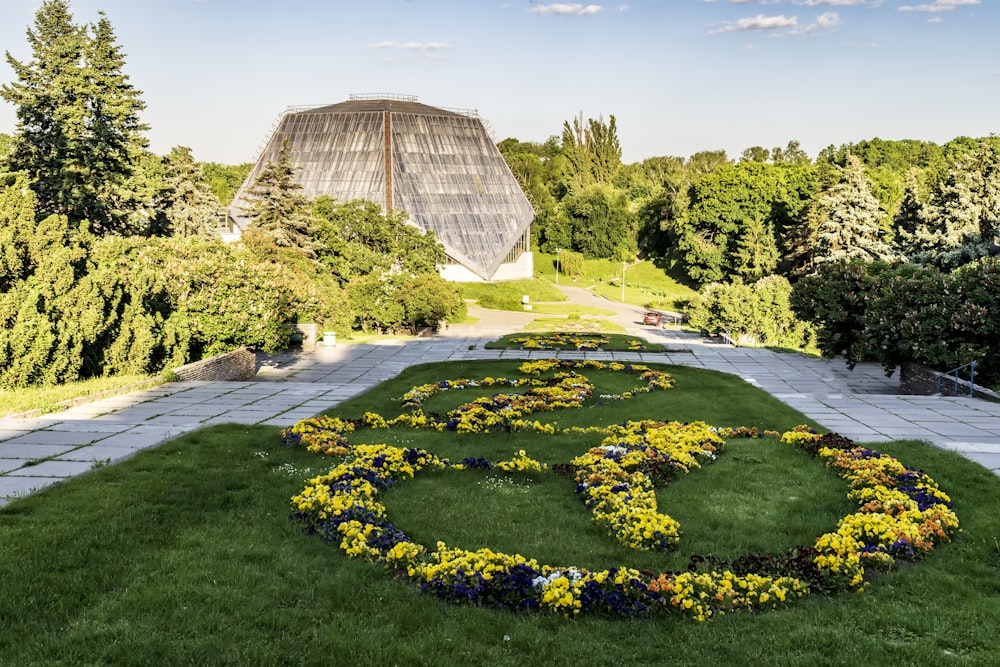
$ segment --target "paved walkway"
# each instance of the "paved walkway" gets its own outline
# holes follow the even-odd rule
[[[640,309],[622,306],[614,319],[634,333],[668,346],[668,353],[500,351],[484,350],[484,343],[513,328],[503,313],[473,311],[484,318],[474,326],[454,327],[443,336],[415,341],[319,348],[315,353],[280,356],[265,362],[254,380],[242,382],[176,382],[96,401],[44,416],[0,418],[0,504],[100,466],[123,460],[136,452],[208,425],[228,422],[286,427],[318,413],[381,382],[418,363],[478,359],[538,359],[552,356],[681,364],[732,373],[765,390],[827,428],[862,443],[916,438],[959,453],[1000,474],[1000,404],[977,399],[896,395],[896,378],[886,378],[876,364],[860,364],[851,372],[841,360],[826,360],[749,348],[737,348],[670,329],[643,328],[639,323]]]

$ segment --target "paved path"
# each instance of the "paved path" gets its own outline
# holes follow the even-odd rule
[[[229,422],[286,427],[312,416],[419,363],[476,359],[533,359],[553,356],[672,363],[733,373],[773,395],[829,429],[863,443],[915,438],[958,452],[1000,474],[1000,404],[977,399],[895,395],[896,379],[887,379],[875,364],[860,364],[850,372],[842,360],[826,360],[759,349],[733,347],[670,329],[643,328],[638,322],[642,310],[624,306],[615,318],[633,332],[669,346],[669,353],[497,351],[483,349],[497,333],[519,329],[523,318],[493,311],[473,311],[484,318],[474,326],[454,327],[442,336],[406,342],[319,348],[315,353],[277,357],[264,364],[252,382],[177,382],[103,399],[44,416],[0,418],[0,506],[12,499],[131,455],[207,425]]]

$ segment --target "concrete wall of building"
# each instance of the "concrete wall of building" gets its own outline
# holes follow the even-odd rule
[[[501,264],[494,276],[491,281],[499,281],[529,279],[534,277],[533,268],[533,252],[523,252],[515,262]],[[465,267],[457,264],[447,264],[442,267],[440,273],[441,277],[447,280],[455,282],[487,282]]]

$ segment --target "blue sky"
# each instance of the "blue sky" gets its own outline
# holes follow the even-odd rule
[[[409,94],[432,106],[477,110],[489,123],[497,140],[545,141],[575,116],[616,118],[624,162],[723,148],[734,159],[748,146],[782,146],[796,139],[812,158],[821,148],[875,137],[945,142],[957,136],[983,136],[1000,131],[1000,4],[994,0],[635,0],[625,3],[563,3],[517,0],[70,0],[76,23],[92,22],[104,10],[127,57],[126,72],[143,95],[150,148],[160,155],[179,145],[191,147],[196,159],[233,164],[252,160],[279,115],[289,106],[341,102],[353,94]],[[42,0],[0,0],[0,49],[23,61],[31,58],[25,35]],[[0,100],[0,133],[15,129],[14,108]],[[12,81],[12,70],[0,62],[0,82]]]

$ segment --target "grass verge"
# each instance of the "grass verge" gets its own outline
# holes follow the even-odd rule
[[[143,383],[156,383],[156,379],[148,376],[132,375],[101,378],[96,378],[49,387],[33,387],[0,391],[0,417],[34,411],[55,412],[63,409],[76,400],[89,400],[99,396],[121,393],[133,390]]]

